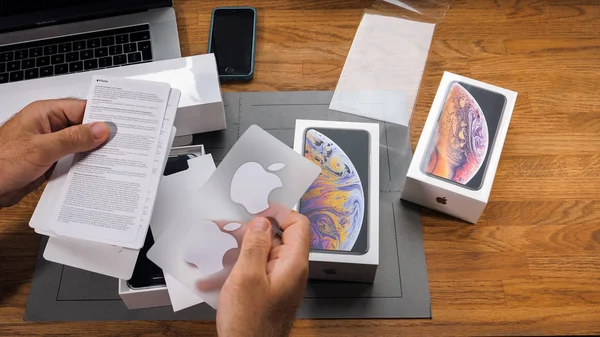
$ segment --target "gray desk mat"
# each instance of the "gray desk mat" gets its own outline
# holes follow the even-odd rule
[[[225,131],[195,135],[193,143],[205,145],[207,152],[212,154],[218,164],[242,133],[252,124],[257,124],[288,145],[292,147],[296,119],[309,119],[363,122],[375,122],[380,124],[380,264],[373,284],[343,282],[309,281],[304,300],[297,314],[297,318],[431,318],[430,298],[418,206],[400,201],[400,194],[412,155],[409,141],[408,128],[328,110],[332,92],[273,92],[269,93],[224,93],[228,127]],[[41,243],[24,320],[29,321],[133,320],[213,320],[216,312],[207,305],[203,304],[174,313],[170,307],[130,310],[123,304],[117,292],[117,279],[45,261],[42,255],[47,240],[43,238]]]

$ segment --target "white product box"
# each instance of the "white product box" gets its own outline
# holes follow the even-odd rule
[[[345,130],[361,130],[367,132],[369,141],[367,148],[369,152],[368,159],[368,188],[364,193],[366,202],[365,209],[367,209],[366,220],[363,225],[367,225],[366,252],[357,252],[311,251],[309,258],[310,262],[309,269],[309,278],[329,280],[363,282],[373,282],[379,262],[379,125],[372,123],[358,123],[308,120],[296,120],[294,150],[304,155],[305,133],[312,128],[320,129]],[[346,148],[341,151],[348,152],[353,150]]]
[[[445,71],[432,105],[408,171],[401,198],[473,223],[477,222],[487,204],[491,189],[517,96],[515,92]]]
[[[171,302],[168,290],[166,286],[162,286],[144,289],[131,289],[127,284],[126,280],[119,279],[118,292],[123,301],[129,310],[136,309],[158,307],[171,305]]]
[[[207,54],[188,57],[94,71],[11,83],[0,86],[0,100],[3,105],[0,115],[0,124],[19,111],[28,104],[36,100],[53,99],[68,97],[85,98],[93,76],[98,75],[114,77],[122,77],[169,83],[173,89],[178,89],[182,92],[176,119],[174,125],[177,129],[177,136],[220,130],[226,128],[224,108],[220,90],[216,61],[213,54]]]

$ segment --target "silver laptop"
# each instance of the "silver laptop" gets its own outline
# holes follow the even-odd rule
[[[0,0],[0,86],[9,86],[13,82],[57,76],[65,76],[69,74],[175,58],[180,57],[180,51],[176,19],[171,0]]]

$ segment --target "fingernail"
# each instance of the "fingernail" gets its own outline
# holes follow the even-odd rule
[[[267,231],[271,225],[269,221],[265,218],[259,218],[256,218],[252,223],[251,229],[257,231]]]
[[[108,126],[104,123],[93,123],[91,127],[92,133],[94,138],[97,139],[103,139],[108,131]]]

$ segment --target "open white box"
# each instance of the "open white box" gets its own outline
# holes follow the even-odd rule
[[[305,131],[310,128],[323,128],[353,130],[364,130],[368,132],[370,140],[369,145],[369,189],[364,193],[368,195],[368,207],[367,230],[368,250],[362,255],[343,252],[323,252],[311,251],[309,257],[309,278],[329,280],[363,282],[373,282],[379,262],[379,135],[379,124],[307,120],[297,120],[295,129],[294,150],[303,155]]]
[[[201,157],[188,159],[189,169],[162,178],[157,195],[157,199],[150,226],[155,239],[161,236],[171,223],[170,222],[177,214],[185,209],[187,203],[210,176],[215,169],[214,162],[210,154],[205,155],[203,145],[200,151]],[[172,305],[175,312],[197,304],[202,303],[202,299],[198,297],[190,290],[186,288],[169,275],[165,274],[166,285],[141,289],[133,289],[127,284],[127,280],[118,279],[118,294],[129,309],[147,308]],[[197,153],[196,147],[173,148],[170,153],[177,155],[189,153]]]
[[[401,198],[476,224],[487,203],[514,107],[518,93],[512,91],[451,73],[445,71],[422,132],[408,171]],[[467,187],[456,182],[429,174],[423,169],[424,157],[429,157],[430,142],[434,139],[440,117],[450,89],[454,83],[462,84],[486,91],[497,97],[505,96],[504,106],[498,120],[495,136],[489,135],[487,156],[482,166],[478,169],[477,174],[482,173],[480,188]],[[479,106],[480,102],[471,96],[479,109],[486,117],[486,111]],[[488,120],[486,124],[486,134],[490,124]],[[488,119],[492,116],[488,115]]]
[[[119,279],[118,291],[119,295],[129,310],[136,309],[149,308],[172,305],[168,290],[166,286],[162,286],[144,289],[131,289],[127,284],[126,280]]]
[[[225,113],[219,85],[219,81],[215,58],[213,54],[208,54],[127,66],[73,74],[48,78],[36,79],[12,83],[8,86],[0,86],[0,99],[3,105],[0,115],[0,125],[12,115],[30,103],[37,100],[62,98],[66,97],[85,98],[93,76],[99,75],[113,77],[120,77],[169,83],[172,88],[181,90],[181,96],[174,125],[177,130],[177,136],[221,130],[226,128]]]

